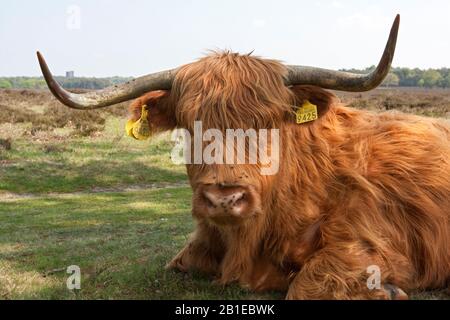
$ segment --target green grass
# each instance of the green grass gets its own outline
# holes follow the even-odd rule
[[[210,279],[200,275],[188,275],[164,270],[165,263],[181,249],[194,226],[190,214],[190,202],[191,192],[188,187],[90,195],[60,195],[52,197],[38,197],[30,199],[18,199],[2,203],[0,207],[0,297],[10,299],[192,299],[249,298],[251,294],[234,286],[224,288],[213,285]],[[66,287],[67,274],[64,269],[70,265],[78,265],[81,269],[81,290],[70,291]]]
[[[124,120],[109,118],[104,132],[96,137],[79,137],[66,134],[65,129],[43,135],[42,139],[25,135],[13,139],[12,150],[0,152],[0,299],[214,299],[273,298],[279,295],[255,295],[234,285],[222,287],[213,284],[211,279],[199,274],[185,274],[165,270],[164,266],[185,244],[188,236],[194,229],[194,223],[190,213],[191,189],[179,184],[187,184],[185,167],[172,164],[170,157],[171,144],[167,134],[142,142],[124,136],[123,131]],[[71,265],[78,265],[81,270],[81,290],[68,290],[66,286],[67,277],[66,268]],[[131,186],[138,187],[138,190],[123,192],[112,191]]]
[[[185,167],[172,164],[170,157],[171,145],[168,141],[168,135],[144,141],[137,141],[124,136],[122,123],[111,120],[112,124],[100,137],[94,138],[87,137],[56,139],[47,139],[43,141],[32,140],[22,137],[13,141],[12,151],[0,153],[0,159],[4,164],[0,166],[0,192],[29,193],[71,192],[90,190],[94,188],[106,188],[130,185],[147,185],[155,183],[186,181]]]

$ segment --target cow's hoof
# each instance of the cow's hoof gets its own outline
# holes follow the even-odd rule
[[[386,299],[391,300],[408,300],[409,298],[408,296],[403,290],[396,286],[391,284],[384,284],[382,289],[385,293],[386,297]]]

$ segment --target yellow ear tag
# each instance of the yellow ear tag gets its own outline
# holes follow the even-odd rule
[[[130,120],[127,121],[125,130],[126,130],[127,135],[133,138],[135,138],[132,132],[133,126],[135,122],[136,121],[134,121],[130,119]]]
[[[143,105],[142,107],[141,114],[141,118],[136,121],[128,120],[127,124],[126,125],[126,129],[127,135],[132,137],[138,140],[145,140],[149,138],[151,134],[150,133],[150,129],[148,121],[148,110],[146,105]]]
[[[317,106],[311,103],[307,100],[306,100],[301,107],[298,108],[296,112],[296,123],[299,124],[316,120],[318,117]]]

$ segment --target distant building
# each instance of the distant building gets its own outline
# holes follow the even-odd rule
[[[67,71],[66,74],[66,78],[74,78],[74,71]]]

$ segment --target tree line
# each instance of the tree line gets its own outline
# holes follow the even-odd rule
[[[431,69],[407,68],[396,67],[391,69],[382,86],[389,87],[419,87],[432,88],[436,87],[445,88],[450,88],[450,68]],[[355,69],[342,70],[355,73],[367,73],[374,70],[375,66],[363,70]]]
[[[382,85],[386,87],[420,87],[431,88],[435,87],[446,88],[450,88],[450,68],[431,69],[407,68],[398,68],[392,68]],[[130,80],[133,78],[119,77],[99,78],[77,77],[72,78],[60,77],[55,77],[58,82],[66,89],[88,89],[95,90],[104,88],[113,85],[122,83]],[[46,89],[46,83],[42,77],[0,77],[0,89]],[[341,70],[355,73],[367,73],[374,70],[375,66],[364,69],[343,69]]]
[[[63,77],[54,77],[65,89],[84,89],[95,90],[102,89],[109,86],[122,83],[131,80],[131,77],[126,78],[122,77],[96,78],[80,77],[69,78]],[[43,89],[47,88],[45,80],[41,77],[0,77],[0,89]]]

